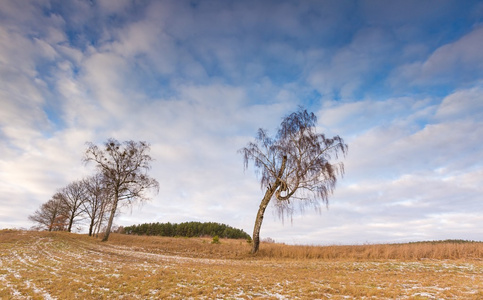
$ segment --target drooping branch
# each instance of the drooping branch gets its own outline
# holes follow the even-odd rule
[[[264,129],[259,129],[254,142],[250,142],[246,147],[239,150],[244,156],[244,168],[247,169],[249,161],[253,162],[257,173],[261,173],[260,183],[262,188],[268,188],[262,201],[263,206],[258,214],[254,233],[257,237],[263,216],[264,208],[272,198],[283,220],[285,213],[291,214],[294,210],[290,199],[302,200],[302,206],[311,203],[317,206],[319,202],[327,204],[330,195],[334,191],[338,176],[344,175],[344,166],[342,162],[331,163],[332,158],[338,159],[340,155],[346,156],[348,148],[341,137],[326,138],[324,134],[317,134],[316,129],[317,118],[314,113],[308,113],[303,107],[284,118],[279,128],[275,138],[269,137]]]

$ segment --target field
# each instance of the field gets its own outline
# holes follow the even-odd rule
[[[259,254],[254,257],[249,254],[250,245],[244,240],[221,240],[221,244],[210,244],[211,239],[195,238],[171,238],[112,235],[109,242],[102,243],[97,239],[75,234],[2,230],[0,234],[0,299],[345,299],[483,299],[483,243],[432,243],[388,245],[335,246],[322,247],[308,246],[293,246],[263,243]]]

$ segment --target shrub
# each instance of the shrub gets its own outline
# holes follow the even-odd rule
[[[215,235],[213,238],[212,242],[210,243],[215,244],[220,244],[219,238],[218,235]]]

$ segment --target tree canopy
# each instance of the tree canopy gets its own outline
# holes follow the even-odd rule
[[[96,163],[98,170],[102,175],[107,188],[111,191],[112,195],[111,211],[105,235],[102,241],[107,241],[118,206],[121,201],[131,204],[136,201],[146,201],[150,198],[148,192],[154,190],[156,194],[159,190],[159,184],[156,179],[152,178],[148,175],[150,164],[153,160],[149,154],[150,146],[145,142],[126,141],[122,143],[112,138],[107,140],[102,148],[92,143],[88,143],[88,147],[85,153],[84,161],[87,163],[92,161]]]
[[[213,222],[195,222],[171,223],[147,223],[125,227],[124,228],[124,234],[148,235],[152,235],[172,237],[179,236],[185,237],[218,236],[221,238],[242,239],[249,239],[250,237],[247,233],[240,229],[237,229],[227,225]]]

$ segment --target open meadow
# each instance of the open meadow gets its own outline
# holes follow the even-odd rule
[[[209,238],[176,238],[133,236],[113,234],[108,242],[78,234],[4,230],[0,232],[0,299],[274,299],[483,299],[483,243],[426,243],[391,245],[329,246],[296,246],[262,243],[260,253],[255,256],[249,255],[250,245],[244,240],[221,240],[221,244],[212,244]]]

